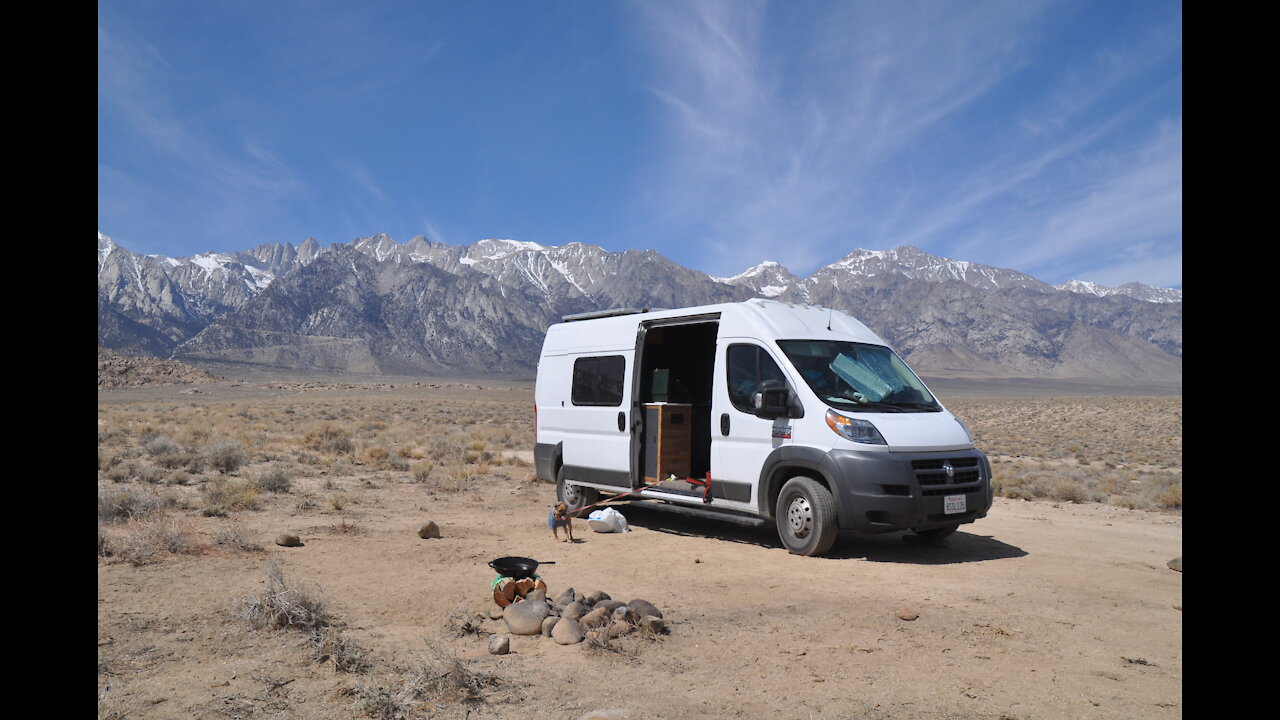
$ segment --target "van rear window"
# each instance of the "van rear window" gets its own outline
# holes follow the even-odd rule
[[[574,364],[571,398],[573,405],[600,406],[617,406],[622,405],[625,368],[625,360],[622,355],[614,356],[588,357],[578,358]]]

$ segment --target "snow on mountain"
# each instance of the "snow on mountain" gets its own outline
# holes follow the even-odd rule
[[[820,269],[808,278],[836,282],[843,278],[846,282],[859,278],[870,278],[885,274],[900,274],[912,279],[936,281],[958,281],[983,289],[1025,288],[1045,292],[1052,292],[1051,286],[1028,275],[1016,271],[933,255],[912,246],[903,246],[896,249],[879,251],[858,249],[835,262]]]
[[[1093,282],[1077,280],[1073,280],[1054,286],[1058,290],[1102,297],[1114,295],[1123,295],[1147,302],[1164,303],[1182,302],[1182,293],[1181,289],[1159,288],[1137,282],[1126,283],[1117,288],[1106,287]]]
[[[731,285],[741,286],[750,288],[763,297],[773,298],[778,296],[797,283],[799,279],[783,266],[774,261],[765,261],[730,278],[715,278],[716,281]]]

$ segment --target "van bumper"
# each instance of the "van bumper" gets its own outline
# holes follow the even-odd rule
[[[915,529],[921,530],[971,522],[986,515],[993,501],[991,464],[982,452],[972,449],[959,451],[895,453],[831,450],[824,464],[837,494],[837,515],[840,528],[862,533],[879,533]],[[946,499],[963,495],[964,512],[946,512]]]

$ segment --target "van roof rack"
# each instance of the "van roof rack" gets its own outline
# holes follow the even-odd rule
[[[643,313],[650,312],[653,308],[646,307],[644,308],[623,308],[595,311],[566,315],[562,316],[562,322],[568,322],[609,317]]]

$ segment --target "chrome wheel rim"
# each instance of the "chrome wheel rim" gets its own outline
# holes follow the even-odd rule
[[[813,510],[807,499],[802,496],[797,496],[788,504],[787,521],[792,537],[801,538],[807,537],[813,527]]]

